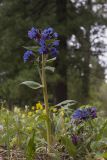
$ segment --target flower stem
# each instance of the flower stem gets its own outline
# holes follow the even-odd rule
[[[48,152],[50,152],[51,146],[51,125],[50,118],[49,109],[48,96],[47,89],[46,76],[45,69],[46,59],[46,55],[43,54],[42,57],[42,79],[43,91],[44,101],[46,113],[47,119],[46,123],[47,133],[47,138]]]

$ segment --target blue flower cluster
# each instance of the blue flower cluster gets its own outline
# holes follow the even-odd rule
[[[74,118],[72,119],[79,120],[86,120],[90,118],[94,119],[95,118],[97,117],[96,111],[96,107],[88,107],[90,108],[78,109],[74,112],[72,116]]]
[[[30,31],[28,31],[28,37],[31,39],[35,40],[40,47],[39,47],[38,51],[40,55],[43,54],[48,54],[50,52],[53,57],[56,57],[58,53],[57,47],[59,46],[59,40],[57,40],[58,36],[58,33],[55,32],[53,28],[50,27],[45,29],[42,31],[33,27],[32,27]],[[25,57],[24,55],[24,61],[25,61],[29,59],[29,55],[31,55],[30,50],[28,55],[28,50],[27,52]]]
[[[26,51],[24,54],[23,58],[25,63],[26,62],[28,61],[28,60],[33,58],[34,56],[34,55],[32,51]]]

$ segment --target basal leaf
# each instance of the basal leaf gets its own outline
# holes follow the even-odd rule
[[[26,156],[27,160],[33,160],[34,159],[35,151],[35,145],[36,147],[35,140],[35,132],[34,130],[31,136],[32,137],[28,137],[28,141],[26,151],[27,158]]]
[[[65,135],[65,136],[62,137],[61,140],[62,143],[65,147],[69,154],[69,155],[74,156],[75,156],[76,152],[76,148],[74,144],[73,144],[71,139]]]
[[[66,100],[64,101],[59,103],[55,106],[62,106],[65,107],[63,106],[68,107],[77,103],[75,100]]]

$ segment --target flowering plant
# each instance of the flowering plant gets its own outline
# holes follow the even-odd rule
[[[32,110],[33,111],[29,111],[28,114],[22,115],[22,119],[26,117],[27,115],[30,120],[32,119],[32,124],[33,128],[29,127],[29,125],[27,129],[30,134],[32,131],[32,135],[27,146],[27,156],[29,152],[29,157],[34,154],[35,140],[35,132],[36,130],[36,134],[38,129],[42,128],[44,130],[42,130],[40,138],[44,136],[47,141],[47,149],[48,153],[53,153],[51,149],[51,148],[55,150],[55,154],[60,151],[65,153],[65,158],[67,154],[75,160],[79,159],[84,160],[91,160],[90,157],[96,159],[97,154],[95,154],[96,150],[96,145],[92,142],[97,141],[96,143],[102,139],[104,133],[104,129],[106,125],[107,122],[102,122],[102,130],[103,130],[100,134],[100,130],[101,129],[97,128],[98,122],[97,118],[96,107],[84,107],[77,109],[73,112],[73,108],[70,107],[76,103],[76,101],[72,100],[67,100],[60,103],[54,106],[49,107],[48,99],[48,95],[46,77],[46,70],[49,70],[54,71],[54,67],[49,66],[47,65],[52,63],[51,62],[55,61],[58,54],[58,45],[59,47],[58,33],[55,32],[53,28],[50,27],[43,30],[38,29],[33,27],[28,32],[28,37],[35,42],[35,46],[25,47],[24,48],[28,50],[24,53],[24,54],[23,58],[25,63],[28,62],[35,64],[38,71],[40,78],[40,83],[33,81],[26,81],[21,83],[33,89],[37,89],[41,88],[43,92],[44,101],[44,105],[41,104],[43,103],[38,102],[35,108],[33,105]],[[46,123],[46,128],[44,125],[44,120]],[[60,149],[64,146],[64,151]],[[35,117],[36,125],[34,123],[34,119]],[[46,136],[44,132],[44,131],[46,131]],[[94,148],[95,152],[92,152]],[[106,155],[100,155],[103,157]],[[103,149],[100,151],[103,152]],[[43,115],[43,119],[41,118]],[[57,158],[58,159],[59,158],[55,155]],[[37,129],[33,130],[35,128]]]
[[[28,62],[28,61],[33,63],[37,66],[41,81],[41,83],[36,82],[32,81],[26,81],[21,83],[24,84],[33,89],[35,89],[42,88],[43,92],[45,108],[46,112],[47,119],[46,123],[47,131],[47,138],[48,150],[50,153],[50,147],[52,142],[51,137],[51,125],[49,109],[48,99],[47,86],[46,79],[46,75],[45,70],[49,70],[54,71],[54,68],[50,66],[47,66],[47,63],[55,60],[58,53],[59,40],[57,39],[58,37],[58,33],[54,31],[54,29],[50,27],[43,30],[39,30],[39,29],[32,27],[30,31],[28,31],[28,36],[30,39],[35,41],[36,46],[28,47],[24,47],[28,50],[24,53],[23,60],[24,58],[24,62]],[[48,59],[49,56],[52,56],[52,59]]]

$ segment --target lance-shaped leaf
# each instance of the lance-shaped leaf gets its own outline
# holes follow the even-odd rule
[[[29,87],[30,88],[34,89],[38,89],[43,87],[40,83],[32,81],[25,81],[20,84],[23,84]]]
[[[30,50],[36,52],[38,51],[39,47],[40,46],[30,46],[26,47],[24,46],[25,49]]]
[[[45,70],[50,70],[48,71],[54,72],[55,71],[55,67],[47,66],[46,65]]]
[[[64,107],[68,107],[77,103],[75,100],[66,100],[56,105],[57,106]]]

